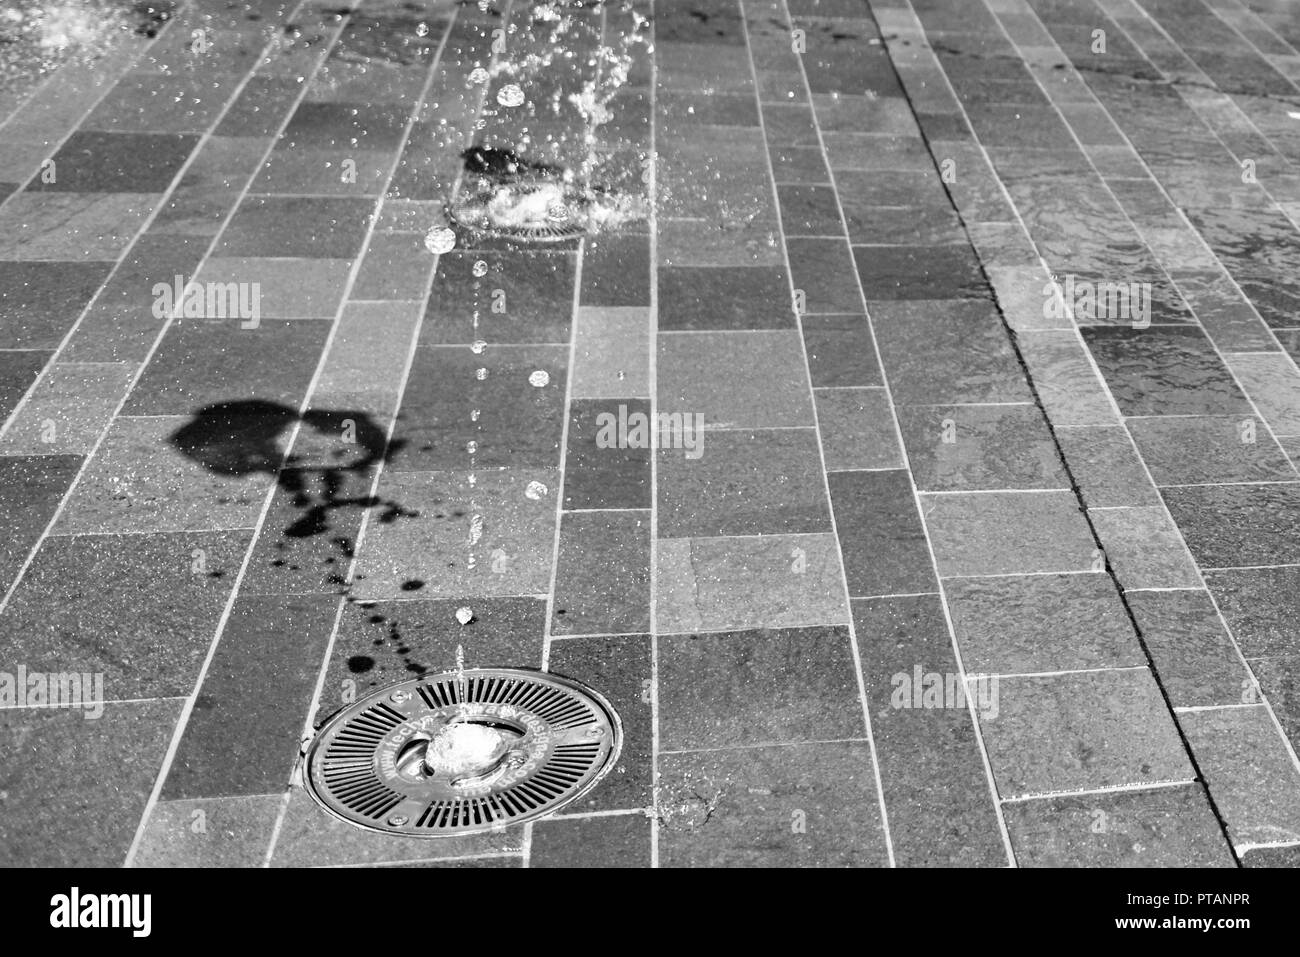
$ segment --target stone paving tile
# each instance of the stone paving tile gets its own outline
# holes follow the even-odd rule
[[[135,372],[135,367],[125,363],[97,364],[57,363],[48,366],[45,376],[32,391],[22,409],[9,425],[0,442],[0,450],[7,454],[88,454],[108,425]]]
[[[639,307],[587,307],[578,309],[574,332],[574,349],[570,385],[573,398],[649,398],[649,357],[650,323],[649,310]]]
[[[1224,359],[1276,436],[1288,436],[1300,434],[1300,374],[1293,363],[1284,356],[1258,355],[1227,355]]]
[[[1264,423],[1251,415],[1232,416],[1190,416],[1129,418],[1126,424],[1156,485],[1193,485],[1221,483],[1300,480],[1300,476],[1269,433]]]
[[[1166,502],[1194,557],[1201,567],[1300,564],[1300,483],[1270,483],[1255,485],[1215,485],[1161,490]]]
[[[198,142],[197,137],[185,135],[152,133],[100,132],[84,130],[73,133],[51,157],[55,172],[53,181],[47,183],[41,178],[33,180],[26,189],[31,192],[51,191],[56,192],[126,194],[134,193],[157,194],[165,192]]]
[[[848,615],[836,542],[830,535],[763,535],[747,538],[662,539],[657,546],[657,576],[656,627],[660,634],[732,630],[764,626],[781,627],[847,623]]]
[[[1248,659],[1286,655],[1297,651],[1293,623],[1300,609],[1300,566],[1270,568],[1255,568],[1219,571],[1207,570],[1205,574],[1206,583],[1244,656]]]
[[[659,413],[682,414],[687,420],[702,424],[707,429],[810,427],[815,423],[799,332],[791,331],[670,334],[662,332],[657,338],[656,377]]]
[[[552,642],[548,671],[582,682],[601,691],[619,715],[623,725],[624,738],[619,760],[599,787],[588,793],[566,809],[569,813],[649,808],[653,806],[654,727],[651,704],[653,687],[650,638],[646,635],[633,636],[568,638]]]
[[[0,851],[8,862],[34,867],[118,867],[123,864],[168,745],[183,702],[177,700],[105,704],[102,716],[90,722],[81,710],[24,708],[0,710],[0,748],[6,756],[1,780]],[[93,788],[71,786],[65,777],[50,770],[76,767],[78,779],[96,782]]]
[[[389,467],[396,471],[432,471],[459,468],[545,468],[559,465],[562,434],[562,412],[569,350],[559,346],[492,346],[477,354],[468,348],[417,348],[401,404],[401,416],[393,438],[401,443]],[[538,371],[546,377],[540,386],[532,384]],[[478,369],[487,370],[480,379]]]
[[[1070,492],[1045,491],[1041,492],[984,492],[922,495],[923,512],[941,577],[1080,571],[1088,570],[1093,566],[1095,543],[1074,497]]]
[[[1024,801],[1005,804],[1004,813],[1019,867],[1232,867],[1236,865],[1200,784],[1193,784],[1136,791]]]
[[[0,259],[16,261],[47,260],[113,262],[120,256],[160,200],[159,194],[68,192],[24,192],[12,196],[0,210]]]
[[[1054,430],[1055,437],[1086,505],[1091,508],[1133,505],[1158,505],[1160,501],[1129,434],[1122,426],[1109,427],[1059,427]]]
[[[0,456],[0,518],[8,532],[0,549],[0,582],[6,590],[10,587],[74,481],[84,461],[83,456],[69,455],[7,456]]]
[[[555,605],[551,634],[559,635],[646,633],[650,624],[650,511],[570,512],[562,515],[554,590]]]
[[[786,247],[790,262],[791,282],[796,290],[803,290],[804,307],[802,311],[809,315],[853,312],[862,309],[862,297],[856,276],[851,248],[843,239],[802,238],[786,241]]]
[[[1171,522],[1168,512],[1158,506],[1106,509],[1090,508],[1088,514],[1100,539],[1106,560],[1115,571],[1125,590],[1147,588],[1194,588],[1200,584],[1195,565],[1186,550],[1180,530],[1184,526]]]
[[[1103,573],[1017,576],[997,578],[948,579],[944,584],[953,627],[968,674],[1016,674],[1140,666],[1147,663],[1114,583]]]
[[[1068,482],[1043,414],[1034,405],[959,406],[904,406],[899,408],[899,422],[915,482],[920,491],[971,491],[985,489],[1067,488]]]
[[[664,538],[829,532],[830,518],[822,480],[817,436],[812,429],[767,430],[704,432],[705,443],[698,457],[688,449],[662,449],[658,450],[658,478],[659,536]]]
[[[938,591],[923,524],[917,512],[915,498],[906,472],[902,469],[876,472],[838,472],[829,474],[828,479],[850,598]]]
[[[277,403],[296,409],[303,402],[329,332],[327,324],[265,319],[252,328],[238,318],[186,318],[173,323],[124,405],[122,415],[186,415],[204,407],[239,402]]]
[[[930,300],[937,299],[954,300],[992,298],[974,250],[967,244],[963,244],[929,245],[853,246],[853,253],[866,298],[870,300]]]
[[[1227,826],[1234,845],[1296,841],[1300,834],[1300,775],[1281,735],[1262,706],[1192,712],[1180,717],[1180,722]]]
[[[421,333],[421,344],[473,343],[477,338],[494,344],[540,342],[568,343],[574,300],[574,259],[570,254],[540,253],[453,252],[439,259]],[[481,278],[473,277],[472,265],[476,261],[484,261],[488,272]],[[479,311],[479,328],[474,330],[473,312]]]
[[[0,418],[6,419],[12,415],[23,398],[40,374],[41,370],[52,356],[53,352],[24,350],[0,350]]]
[[[879,388],[814,389],[819,429],[823,445],[824,460],[828,470],[857,469],[896,469],[904,467],[887,391]]]
[[[639,399],[617,400],[575,400],[570,403],[568,441],[565,460],[564,507],[568,509],[644,509],[652,507],[650,448],[627,442],[610,447],[608,430],[612,427],[617,431],[619,421],[629,422],[633,428],[638,421],[649,424],[650,402]]]
[[[946,684],[949,677],[960,686],[960,676],[938,595],[872,599],[853,602],[854,621],[862,652],[864,679],[895,859],[899,866],[1006,866],[1007,858],[1000,835],[996,808],[982,761],[966,697],[924,707],[912,684],[917,675],[936,675]]]
[[[552,819],[540,822],[533,827],[529,855],[529,868],[617,868],[648,867],[650,863],[650,821],[645,814],[631,814],[590,818]]]
[[[160,795],[167,800],[273,793],[284,789],[297,757],[305,711],[315,687],[317,671],[331,632],[337,600],[327,596],[241,596],[236,599],[204,679]]]
[[[352,259],[325,259],[238,257],[213,256],[205,260],[194,279],[198,283],[238,283],[257,284],[262,319],[300,319],[309,318],[332,319],[343,301],[348,274],[352,267]]]
[[[888,859],[876,796],[871,753],[866,743],[851,742],[747,748],[662,755],[659,840],[662,867],[748,866],[888,866]]]
[[[110,700],[179,697],[190,694],[231,592],[251,535],[247,532],[194,533],[59,537],[48,540],[40,549],[0,618],[12,660],[26,662],[31,670],[103,674],[104,694]],[[112,590],[102,588],[105,581],[114,582]]]
[[[791,308],[790,286],[784,269],[777,266],[669,266],[658,269],[658,327],[661,332],[723,330],[789,329],[795,327],[795,317]]]
[[[423,245],[423,237],[418,234],[374,232],[348,297],[354,300],[414,300],[423,299],[435,262]]]
[[[984,303],[930,302],[889,303],[873,302],[868,304],[892,394],[898,404],[923,404],[939,402],[1010,402],[1029,401],[1031,397],[1005,332],[995,313]]]
[[[398,600],[348,601],[344,604],[328,662],[317,717],[318,721],[354,700],[396,681],[407,680],[413,676],[455,669],[458,646],[462,647],[466,667],[538,667],[542,660],[546,628],[546,603],[541,598],[472,596],[473,619],[463,627],[454,615],[467,598],[433,599],[423,596],[423,589],[405,593]]]
[[[1256,689],[1221,621],[1207,591],[1189,591],[1138,592],[1129,594],[1128,601],[1173,707],[1202,707],[1251,703],[1259,699]]]
[[[1151,673],[1145,669],[1000,679],[997,716],[981,718],[981,727],[993,772],[1003,799],[1022,795],[1190,780],[1194,773]]]
[[[801,321],[805,350],[813,387],[872,387],[882,385],[883,380],[871,325],[863,314],[804,316]]]
[[[221,257],[298,257],[312,259],[354,259],[360,252],[374,202],[370,199],[277,196],[249,196],[242,202],[227,225],[214,254]]]
[[[1047,416],[1054,426],[1099,426],[1119,424],[1113,399],[1100,379],[1085,347],[1074,332],[1036,331],[1017,333],[1017,344]]]
[[[0,262],[0,348],[27,349],[55,349],[109,274],[109,266],[100,263],[52,262]]]
[[[1168,326],[1154,326],[1144,330],[1091,327],[1081,331],[1124,415],[1222,414],[1249,413],[1249,405],[1205,336],[1199,330]]]
[[[393,519],[370,526],[367,546],[359,558],[353,594],[358,599],[395,599],[412,590],[411,582],[421,582],[421,597],[534,595],[547,593],[551,577],[555,506],[553,497],[560,486],[558,470],[538,468],[478,470],[471,485],[468,472],[391,472],[382,476],[377,495],[383,502],[392,502]],[[468,545],[475,514],[482,517],[481,536],[473,547]],[[526,493],[530,482],[540,482],[549,491],[534,498]]]
[[[775,217],[766,214],[750,220],[715,222],[710,220],[675,218],[659,222],[658,243],[658,260],[661,267],[735,268],[740,267],[779,267],[782,262],[778,240],[778,227]]]
[[[865,737],[865,726],[861,711],[847,625],[800,628],[768,628],[725,632],[662,636],[658,640],[658,689],[660,745],[666,751],[709,749]]]
[[[281,796],[276,794],[169,801],[156,803],[132,862],[134,867],[261,867],[281,805]]]

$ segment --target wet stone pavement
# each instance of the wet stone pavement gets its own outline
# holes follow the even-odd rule
[[[107,30],[0,20],[18,57],[53,52],[38,75],[0,78],[0,693],[0,862],[110,866],[1294,866],[1300,859],[1300,200],[1300,9],[1282,0],[640,0],[579,3],[191,0],[119,11]],[[329,818],[293,780],[303,736],[346,702],[395,681],[454,667],[459,647],[468,666],[541,668],[591,684],[616,706],[626,736],[618,764],[596,789],[545,820],[492,833],[428,841],[370,833]],[[645,199],[647,216],[558,242],[523,244],[463,229],[439,232],[470,146],[485,143],[579,171],[587,183]],[[103,683],[93,707],[42,708],[19,677],[72,673]],[[185,309],[169,291],[178,278],[237,290],[256,311]],[[654,443],[634,437],[645,419],[676,423]]]

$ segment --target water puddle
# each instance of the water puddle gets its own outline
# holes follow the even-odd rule
[[[4,9],[0,10],[0,94],[21,96],[32,89],[50,73],[66,63],[88,61],[113,52],[126,39],[132,36],[151,38],[173,14],[178,4],[169,0],[6,0]]]

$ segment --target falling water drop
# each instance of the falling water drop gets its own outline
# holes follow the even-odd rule
[[[428,251],[435,254],[443,254],[451,251],[456,246],[456,237],[454,231],[446,226],[434,226],[427,234],[424,241],[425,246]]]
[[[471,351],[475,354],[482,354],[487,344],[485,341],[480,339],[481,340],[475,340],[471,345]]]
[[[529,383],[535,387],[541,388],[549,384],[550,380],[549,374],[544,370],[537,370],[530,374],[529,379]]]
[[[487,263],[482,260],[478,260],[473,264],[472,271],[473,276],[481,278],[486,275],[488,268]]]
[[[525,96],[521,88],[516,84],[508,84],[501,89],[497,95],[497,102],[503,106],[510,107],[517,107],[522,105],[525,101]]]
[[[526,497],[532,500],[539,500],[547,494],[548,490],[546,485],[538,481],[530,481],[525,491]]]
[[[478,368],[475,373],[477,380],[482,381],[486,379],[489,371],[485,368]]]
[[[486,69],[479,67],[471,71],[468,77],[468,81],[470,85],[482,85],[488,81],[489,75]]]

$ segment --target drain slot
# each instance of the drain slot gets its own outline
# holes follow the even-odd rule
[[[395,684],[338,712],[312,740],[306,753],[304,782],[310,795],[330,814],[364,829],[424,838],[477,833],[531,820],[561,808],[590,790],[616,761],[621,745],[621,725],[605,698],[573,681],[545,673],[511,669],[476,669],[432,675]]]

